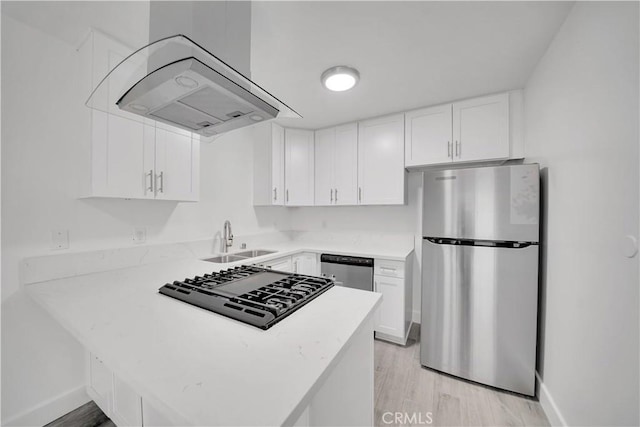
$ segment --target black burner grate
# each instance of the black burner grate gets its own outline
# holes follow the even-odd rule
[[[167,284],[160,288],[160,293],[261,328],[267,329],[330,288],[334,284],[331,279],[283,272],[252,266],[240,266],[234,268]]]

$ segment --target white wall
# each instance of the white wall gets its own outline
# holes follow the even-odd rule
[[[147,226],[147,243],[172,242],[211,238],[222,229],[225,219],[231,219],[235,235],[289,228],[289,212],[283,208],[253,208],[252,203],[252,128],[237,131],[201,147],[201,203],[104,199],[77,199],[82,167],[81,146],[86,143],[88,124],[84,121],[87,109],[84,104],[87,94],[79,92],[78,55],[74,47],[2,14],[2,25],[2,336],[2,422],[82,384],[83,362],[81,349],[71,336],[58,326],[20,290],[18,263],[24,257],[50,253],[50,230],[69,229],[71,251],[132,246],[133,226]]]
[[[542,283],[542,325],[539,371],[542,380],[541,401],[552,421],[574,425],[639,425],[639,293],[638,256],[627,258],[623,253],[626,235],[638,236],[639,227],[638,118],[638,50],[638,3],[578,2],[525,86],[526,156],[528,161],[539,162],[542,169],[544,196],[543,266]]]

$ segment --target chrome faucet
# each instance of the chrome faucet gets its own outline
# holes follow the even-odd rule
[[[228,252],[228,248],[232,246],[233,242],[233,236],[230,221],[226,220],[224,224],[224,233],[222,245],[222,250],[225,254],[226,253]]]

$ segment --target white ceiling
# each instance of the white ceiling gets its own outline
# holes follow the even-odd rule
[[[522,88],[570,10],[573,2],[254,2],[252,9],[252,79],[300,113],[305,118],[281,120],[286,125],[307,128],[317,128],[509,89]],[[361,82],[351,91],[340,93],[329,92],[321,86],[320,75],[326,69],[336,65],[350,65],[360,70]]]
[[[411,1],[365,2],[257,1],[252,4],[251,78],[300,113],[305,118],[282,120],[286,125],[304,128],[317,128],[499,91],[522,87],[570,10],[573,2],[449,2]],[[77,47],[93,26],[134,48],[147,44],[149,28],[149,3],[145,1],[59,1],[17,2],[3,1],[1,12]],[[348,65],[357,68],[361,75],[360,83],[353,90],[342,93],[329,92],[320,85],[320,75],[325,69],[337,65]]]

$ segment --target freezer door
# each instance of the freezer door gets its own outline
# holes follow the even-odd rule
[[[424,172],[423,223],[423,236],[511,241],[537,242],[539,238],[539,169],[537,164],[503,166]]]
[[[423,243],[422,313],[421,332],[421,365],[457,376],[506,390],[533,396],[535,389],[538,269],[538,245],[532,245],[517,249],[513,248],[435,244],[424,238]]]

